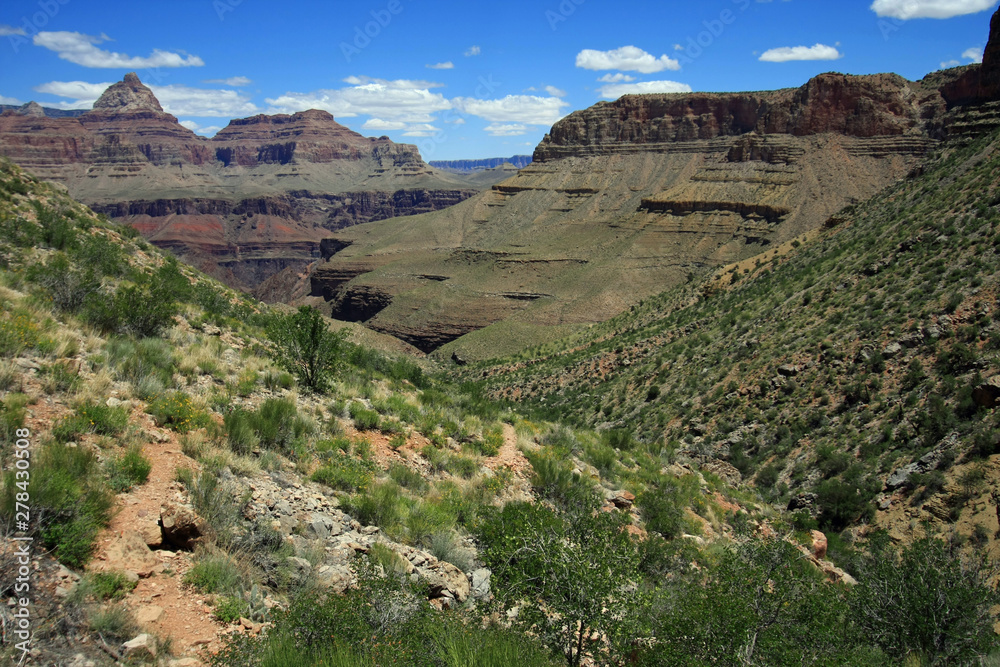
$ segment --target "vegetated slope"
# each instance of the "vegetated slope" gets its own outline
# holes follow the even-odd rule
[[[245,299],[122,232],[63,195],[0,160],[0,466],[5,470],[0,497],[0,527],[32,536],[31,610],[33,659],[40,664],[83,665],[105,654],[128,664],[171,664],[169,653],[184,655],[184,665],[281,665],[370,664],[463,667],[470,664],[722,664],[736,656],[751,664],[885,665],[917,653],[933,661],[966,662],[998,647],[989,610],[998,598],[984,580],[992,574],[987,563],[942,542],[919,542],[899,555],[880,540],[858,554],[838,542],[829,545],[861,579],[859,583],[827,560],[827,538],[726,482],[731,469],[715,461],[702,464],[659,442],[639,443],[625,431],[597,432],[525,420],[497,403],[431,380],[410,362],[345,343],[309,308],[285,315]],[[18,557],[10,540],[0,544],[0,595],[16,585]],[[314,342],[337,367],[302,367]],[[30,481],[11,468],[15,449],[30,452]],[[31,520],[17,518],[19,493],[30,496]],[[0,657],[17,661],[18,648],[0,638]],[[934,582],[908,580],[913,570],[936,573]]]
[[[330,300],[335,318],[353,320],[401,338],[428,352],[440,348],[473,359],[517,350],[616,315],[638,301],[710,269],[754,255],[819,226],[839,207],[865,199],[918,165],[926,151],[945,133],[947,104],[937,88],[941,81],[911,82],[894,75],[849,76],[825,73],[797,89],[757,93],[628,96],[575,112],[558,122],[536,149],[533,162],[511,178],[453,208],[403,220],[382,221],[337,232],[312,276],[313,294]]]
[[[319,257],[318,242],[331,231],[360,222],[435,210],[457,203],[489,184],[477,185],[459,176],[429,168],[413,145],[394,143],[386,137],[365,137],[341,125],[326,111],[312,110],[290,115],[260,115],[232,121],[211,139],[196,135],[161,108],[152,91],[132,72],[104,92],[92,109],[72,117],[50,117],[37,105],[0,114],[0,152],[39,177],[65,184],[72,196],[104,214],[137,227],[146,238],[232,286],[247,290],[257,288],[260,296],[277,302],[301,295],[307,266]]]
[[[997,526],[985,498],[985,479],[996,479],[1000,418],[1000,326],[997,319],[1000,271],[1000,138],[996,132],[973,141],[949,145],[918,173],[865,202],[842,210],[816,238],[784,255],[772,250],[753,261],[640,303],[629,312],[576,337],[526,352],[516,359],[488,362],[459,371],[463,377],[478,382],[486,395],[533,405],[542,412],[585,425],[628,429],[643,440],[672,442],[693,456],[727,461],[770,498],[818,513],[824,527],[838,529],[873,518],[874,509],[911,501],[906,517],[947,523],[974,515],[991,536]],[[955,462],[984,461],[971,487],[945,486],[943,475]]]

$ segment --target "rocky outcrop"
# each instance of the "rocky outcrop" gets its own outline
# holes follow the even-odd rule
[[[829,73],[817,76],[800,88],[758,93],[627,95],[613,102],[602,102],[582,111],[574,112],[556,124],[534,151],[533,161],[544,162],[563,157],[649,151],[693,150],[687,143],[751,134],[764,135],[784,134],[799,137],[831,133],[852,137],[898,136],[920,131],[928,114],[936,115],[938,97],[921,95],[921,86],[894,74],[857,76]]]
[[[423,162],[415,146],[360,135],[337,123],[328,112],[315,110],[234,120],[210,139],[196,135],[163,110],[153,93],[131,72],[103,93],[91,110],[77,117],[51,118],[32,105],[0,115],[0,152],[40,177],[65,184],[73,197],[110,217],[138,228],[149,240],[233,286],[250,291],[284,270],[296,275],[319,257],[319,242],[331,232],[362,222],[440,210],[470,197],[481,186],[433,169]],[[288,300],[302,281],[286,279],[272,281],[261,293],[272,299]]]
[[[492,169],[499,167],[505,164],[509,164],[519,169],[528,165],[532,160],[532,156],[528,155],[516,155],[506,158],[493,158],[464,160],[430,161],[428,164],[432,167],[448,171],[465,172],[471,172]]]
[[[972,65],[959,69],[957,78],[942,86],[941,92],[949,107],[975,105],[1000,100],[1000,8],[998,8],[991,20],[988,41],[984,51],[983,60],[980,65]]]

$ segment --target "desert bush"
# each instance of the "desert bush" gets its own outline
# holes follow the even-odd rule
[[[389,477],[402,487],[420,493],[426,491],[428,487],[428,483],[419,472],[412,470],[404,464],[397,462],[393,462],[390,466],[388,472]]]
[[[195,556],[195,562],[183,577],[184,583],[204,593],[215,593],[227,595],[238,595],[252,584],[243,567],[227,554],[216,549],[198,550]]]
[[[88,299],[84,309],[85,319],[105,333],[129,336],[138,338],[158,336],[162,331],[173,324],[173,319],[178,310],[173,294],[165,285],[155,279],[143,276],[133,284],[122,283],[112,292],[101,294],[94,294]]]
[[[53,437],[60,442],[67,442],[80,435],[90,433],[112,436],[121,434],[127,427],[129,414],[127,408],[120,406],[109,406],[99,403],[85,403],[75,409],[74,414],[63,418],[54,425],[52,431]]]
[[[90,631],[113,645],[118,645],[135,637],[139,632],[139,625],[130,609],[123,603],[117,603],[100,606],[90,611],[88,615],[87,624]]]
[[[133,446],[120,455],[108,460],[105,465],[110,487],[117,493],[127,492],[135,486],[143,484],[147,481],[152,468],[151,462],[142,452],[141,447]]]
[[[375,464],[372,460],[351,458],[346,452],[337,450],[333,452],[322,466],[312,473],[311,479],[318,483],[324,484],[338,490],[352,492],[366,489],[374,480]]]
[[[136,588],[137,582],[130,580],[123,571],[98,571],[85,574],[81,579],[73,593],[76,598],[81,599],[92,598],[96,600],[118,600],[123,598]]]
[[[81,448],[70,448],[58,442],[44,444],[33,458],[30,482],[28,489],[32,505],[31,530],[59,561],[70,567],[80,568],[91,558],[98,531],[110,521],[114,499],[100,473],[96,456],[88,450]],[[16,494],[24,491],[17,486],[15,471],[11,470],[4,477],[4,491],[0,510],[0,514],[8,524],[14,520]]]
[[[233,451],[240,454],[248,454],[258,445],[264,448],[276,450],[286,454],[293,453],[295,442],[311,431],[312,427],[307,420],[299,415],[295,403],[289,399],[268,398],[255,410],[236,409],[224,415],[224,423],[228,437],[229,444]]]
[[[364,431],[379,430],[381,421],[377,412],[366,408],[361,403],[353,402],[348,406],[349,414],[354,423],[356,429],[360,431]]]
[[[374,484],[367,489],[348,499],[344,503],[345,509],[356,519],[363,524],[377,526],[388,532],[398,525],[403,517],[405,504],[399,486],[390,482],[386,482]]]
[[[165,426],[177,432],[184,433],[208,426],[210,418],[207,412],[198,408],[193,402],[189,395],[183,392],[178,391],[156,397],[147,407],[147,412],[153,416],[155,423],[159,426]]]

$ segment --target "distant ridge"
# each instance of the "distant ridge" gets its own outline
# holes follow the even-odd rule
[[[53,118],[76,117],[80,116],[88,111],[87,109],[75,109],[67,110],[43,107],[34,102],[29,102],[22,105],[12,105],[0,104],[0,113],[7,111],[13,111],[22,115],[44,115],[42,116]]]
[[[532,155],[516,155],[506,158],[467,159],[463,160],[441,161],[429,161],[428,164],[432,167],[443,170],[464,173],[479,171],[498,167],[505,163],[509,163],[520,169],[531,163],[532,159]]]

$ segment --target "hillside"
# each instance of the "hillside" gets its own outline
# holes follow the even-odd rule
[[[896,539],[923,532],[977,534],[994,554],[997,520],[987,491],[1000,476],[998,401],[1000,397],[1000,329],[995,318],[1000,287],[1000,136],[996,132],[972,141],[948,144],[918,172],[867,201],[840,211],[816,234],[642,302],[624,314],[578,335],[525,353],[516,358],[471,365],[459,375],[479,383],[486,396],[534,405],[539,412],[597,428],[626,428],[646,442],[665,442],[701,460],[726,462],[736,478],[751,480],[772,501],[809,511],[825,530],[840,530],[859,523],[892,523]]]
[[[491,183],[480,185],[428,167],[412,144],[396,144],[386,137],[364,137],[337,123],[329,113],[317,110],[233,120],[211,139],[198,136],[164,111],[152,91],[132,72],[106,90],[90,111],[71,117],[49,117],[36,104],[32,111],[8,111],[0,116],[0,153],[38,176],[64,185],[73,197],[105,215],[135,227],[149,240],[232,286],[274,301],[289,301],[308,290],[304,282],[308,266],[319,257],[318,242],[332,231],[361,222],[436,210],[457,203]]]
[[[941,76],[914,83],[893,75],[851,76],[824,74],[797,89],[757,93],[628,96],[573,113],[557,123],[535,151],[534,161],[509,179],[455,207],[426,215],[359,226],[334,234],[311,278],[313,294],[329,300],[335,316],[399,337],[421,349],[479,359],[558,337],[618,314],[640,300],[719,267],[749,258],[819,227],[842,206],[863,201],[915,168],[956,123],[939,91]]]
[[[33,537],[28,575],[18,574],[16,541],[6,540],[0,553],[0,592],[7,594],[29,577],[28,603],[0,607],[5,624],[26,613],[31,618],[31,661],[40,665],[154,664],[172,667],[274,665],[388,664],[464,667],[470,664],[728,664],[741,655],[743,664],[885,665],[912,658],[963,663],[998,649],[989,608],[999,600],[989,582],[997,573],[968,545],[921,540],[899,551],[876,539],[845,544],[770,506],[722,465],[619,430],[601,432],[534,420],[425,375],[414,363],[347,342],[309,308],[286,314],[247,299],[162,254],[125,227],[113,226],[51,187],[0,161],[0,436],[4,474],[0,517],[6,536]],[[18,661],[21,644],[2,639],[0,656]],[[936,572],[935,584],[902,579],[913,570]],[[933,617],[927,605],[944,598],[949,613]]]

